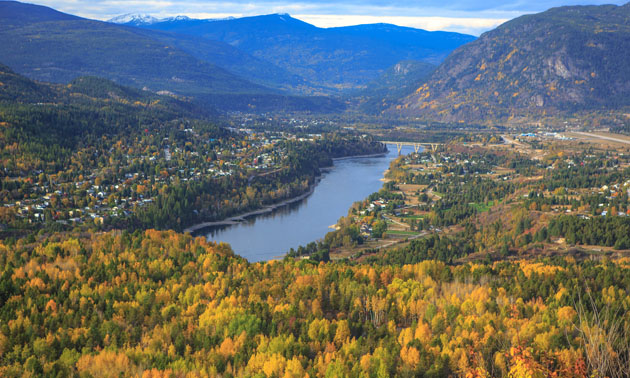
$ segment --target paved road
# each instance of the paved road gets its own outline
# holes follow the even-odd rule
[[[520,147],[527,147],[520,142],[516,140],[505,135],[503,135],[501,136],[506,144],[514,144],[519,146]]]
[[[612,141],[625,144],[630,144],[630,140],[611,137],[599,135],[591,133],[583,132],[576,132],[574,133],[578,134],[599,139],[609,140]]]

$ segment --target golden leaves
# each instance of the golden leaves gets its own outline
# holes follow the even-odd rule
[[[406,347],[406,346],[401,349],[400,356],[403,362],[404,363],[414,368],[417,366],[420,361],[420,354],[418,350],[414,347]]]
[[[76,365],[77,371],[81,374],[88,374],[95,378],[116,378],[120,376],[130,376],[139,375],[140,371],[136,365],[128,358],[126,354],[105,350],[96,355],[84,355],[77,361]]]
[[[502,63],[504,63],[510,60],[512,57],[518,50],[519,49],[515,48],[502,60]]]
[[[569,306],[566,306],[562,307],[557,310],[557,314],[558,320],[562,323],[567,324],[572,321],[577,314],[577,313],[573,307]]]

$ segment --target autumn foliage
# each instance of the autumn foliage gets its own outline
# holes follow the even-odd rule
[[[0,244],[1,287],[0,330],[1,376],[21,376],[25,372],[33,375],[114,377],[123,376],[152,377],[258,376],[279,377],[353,376],[360,377],[414,376],[513,377],[586,377],[589,373],[574,307],[582,281],[588,281],[596,303],[609,303],[625,313],[630,305],[627,294],[629,272],[626,263],[578,263],[568,260],[452,266],[430,261],[404,266],[369,266],[342,262],[314,264],[308,261],[288,261],[252,264],[234,255],[228,246],[177,233],[151,231],[131,233],[114,232],[79,238],[59,236],[29,244],[21,241],[10,247]]]

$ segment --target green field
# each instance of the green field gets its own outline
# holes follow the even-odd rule
[[[494,201],[490,201],[487,203],[470,203],[471,206],[475,208],[478,212],[486,212],[490,210],[494,205]]]

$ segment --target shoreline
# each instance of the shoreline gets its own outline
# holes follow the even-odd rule
[[[245,221],[249,217],[260,215],[267,214],[281,207],[303,200],[312,194],[322,178],[320,174],[306,192],[298,196],[287,199],[277,203],[265,206],[260,209],[251,211],[233,216],[219,221],[210,221],[201,223],[185,228],[182,232],[192,234],[205,228],[220,226],[224,226],[235,225]],[[386,156],[387,152],[372,154],[364,155],[357,155],[339,158],[332,158],[333,162],[336,161],[358,158],[364,158]],[[327,172],[334,168],[334,164],[333,166],[320,168],[320,171]]]
[[[311,195],[314,191],[316,186],[322,178],[318,176],[315,181],[306,192],[295,197],[290,198],[277,203],[265,206],[260,209],[251,211],[233,216],[220,221],[210,221],[191,226],[183,230],[184,233],[194,233],[202,229],[210,227],[234,225],[243,222],[250,217],[269,213],[279,208],[302,200]]]
[[[332,158],[333,162],[336,161],[346,160],[350,159],[361,158],[382,157],[386,156],[388,152],[388,151],[385,152],[372,154],[362,155],[356,155],[344,157],[336,158]]]

